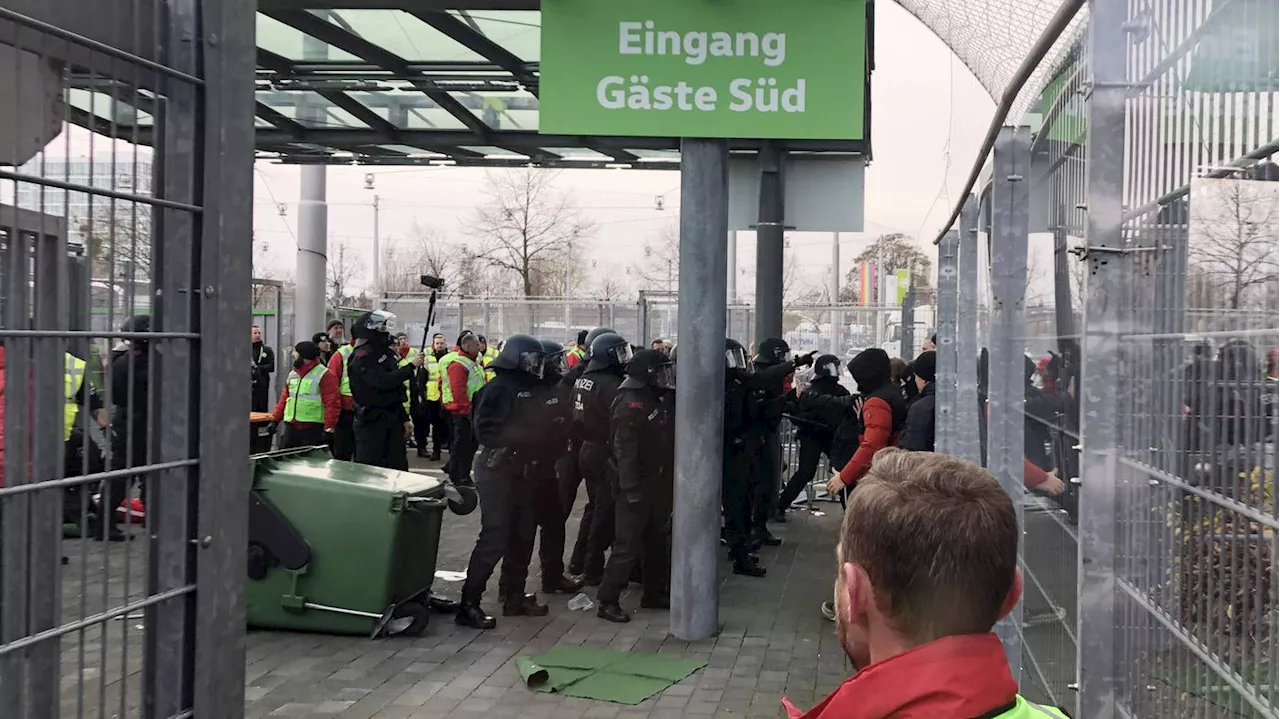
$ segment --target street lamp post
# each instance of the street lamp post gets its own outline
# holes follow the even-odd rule
[[[373,212],[373,244],[372,285],[374,308],[379,309],[382,296],[381,269],[381,248],[379,224],[379,198],[375,191],[372,204]],[[369,172],[365,177],[365,189],[373,191],[375,186],[375,175]]]

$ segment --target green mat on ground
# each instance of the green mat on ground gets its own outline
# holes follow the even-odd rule
[[[548,693],[557,692],[568,696],[635,705],[677,683],[705,666],[706,662],[659,654],[636,653],[577,646],[557,646],[540,655],[517,658],[517,668],[527,686],[536,691]]]

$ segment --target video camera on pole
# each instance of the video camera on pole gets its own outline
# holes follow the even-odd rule
[[[425,352],[431,332],[431,328],[433,324],[438,291],[443,288],[445,283],[443,279],[435,276],[424,274],[420,276],[420,284],[430,289],[430,293],[426,321],[423,331],[423,338],[420,351]]]

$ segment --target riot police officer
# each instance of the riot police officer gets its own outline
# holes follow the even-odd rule
[[[565,524],[568,516],[563,507],[556,464],[561,457],[555,457],[553,461],[540,460],[532,461],[527,471],[535,493],[533,506],[540,538],[538,542],[542,581],[543,594],[574,593],[583,587],[580,581],[565,575],[564,555],[566,540]],[[565,346],[550,340],[541,340],[545,354],[544,377],[538,389],[544,396],[550,420],[547,425],[549,446],[559,447],[569,418],[570,388],[561,383],[567,369]]]
[[[781,407],[776,400],[789,390],[789,376],[773,377],[774,373],[767,373],[772,378],[760,386],[762,406],[759,417],[763,434],[762,441],[755,445],[760,454],[758,463],[759,471],[754,474],[754,484],[751,488],[752,515],[751,519],[752,529],[751,540],[753,545],[780,546],[783,541],[768,530],[767,521],[773,516],[774,501],[779,492],[781,465],[779,427],[782,416]],[[761,342],[753,362],[756,371],[764,376],[766,370],[784,363],[790,364],[790,347],[784,339],[770,338]]]
[[[650,609],[669,609],[670,541],[674,455],[674,429],[671,396],[675,378],[674,366],[662,350],[638,351],[627,365],[626,378],[620,385],[611,409],[610,442],[617,467],[616,508],[616,538],[597,597],[600,602],[598,616],[614,622],[628,622],[631,616],[618,604],[637,560],[641,563],[643,591],[639,606]]]
[[[589,495],[594,491],[593,510],[583,554],[583,577],[589,587],[600,583],[604,568],[604,553],[613,543],[615,519],[612,487],[616,484],[616,467],[609,448],[609,424],[612,404],[625,375],[625,366],[631,357],[631,347],[625,338],[615,333],[604,333],[595,338],[591,346],[591,357],[586,370],[574,383],[571,406],[574,433],[582,442],[579,458],[579,467],[587,483]]]
[[[411,435],[412,425],[405,407],[407,401],[406,384],[423,361],[421,352],[402,367],[400,356],[393,347],[393,339],[388,330],[395,316],[388,312],[379,310],[363,313],[352,325],[354,348],[349,359],[349,381],[355,406],[354,433],[356,462],[407,471],[406,439]]]
[[[569,429],[566,452],[556,464],[560,483],[560,496],[566,518],[572,514],[579,486],[584,477],[578,462],[582,441],[575,433],[571,422]],[[588,485],[587,490],[588,498],[580,521],[578,534],[572,551],[568,569],[570,574],[579,576],[583,573],[590,528],[595,512],[594,486]],[[590,343],[603,334],[614,332],[611,328],[598,327],[585,334],[584,341],[588,353],[584,355],[584,360],[568,368],[560,382],[566,393],[566,398],[571,399],[575,382],[586,370],[590,357],[589,353]]]
[[[481,447],[475,469],[481,508],[481,529],[469,561],[456,624],[481,629],[493,629],[497,621],[481,609],[480,602],[485,587],[499,561],[503,564],[500,580],[504,616],[545,616],[549,609],[524,591],[537,523],[533,509],[534,484],[527,479],[527,469],[532,463],[553,462],[558,452],[556,443],[550,442],[549,430],[560,410],[550,394],[541,390],[546,355],[540,341],[524,333],[509,337],[498,357],[489,365],[495,370],[495,378],[473,397],[471,422]]]
[[[735,340],[727,338],[725,347],[726,363],[725,419],[724,436],[725,455],[722,482],[722,500],[725,518],[725,537],[734,573],[756,577],[764,576],[766,571],[751,552],[754,547],[751,540],[752,496],[761,458],[769,419],[781,411],[784,395],[771,396],[768,390],[800,367],[813,363],[813,354],[803,355],[766,367],[755,373],[751,373],[743,346]]]

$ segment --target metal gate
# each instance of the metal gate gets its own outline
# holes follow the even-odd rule
[[[243,583],[246,540],[248,367],[244,346],[249,317],[254,3],[243,0],[4,0],[0,9],[0,195],[13,204],[0,207],[0,323],[3,420],[0,510],[0,715],[17,719],[56,717],[231,717],[243,713],[244,641]]]

